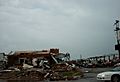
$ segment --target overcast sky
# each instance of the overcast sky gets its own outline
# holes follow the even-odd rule
[[[107,54],[115,52],[114,47],[114,46],[116,42],[114,28],[115,28],[113,25],[116,19],[120,19],[120,0],[0,0],[0,52],[7,52],[21,50],[39,50],[53,48],[59,48],[61,52],[68,52],[71,54],[71,58],[72,58],[76,59],[80,57],[80,53],[83,57],[87,57],[101,55]]]

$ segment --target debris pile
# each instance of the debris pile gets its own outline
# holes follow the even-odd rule
[[[78,79],[83,76],[83,72],[79,69],[81,68],[74,67],[76,68],[73,68],[69,66],[68,66],[65,64],[56,64],[56,65],[51,68],[51,69],[36,68],[32,67],[34,68],[29,68],[20,70],[17,68],[11,69],[7,69],[0,72],[0,79],[11,80],[37,80],[41,81],[46,80],[56,81],[61,80],[74,80]]]
[[[6,67],[0,71],[0,79],[11,80],[37,80],[41,81],[46,80],[56,81],[61,80],[73,80],[81,78],[83,75],[83,73],[79,67],[75,66],[76,65],[72,62],[70,62],[70,55],[69,53],[63,54],[65,53],[59,53],[59,49],[49,49],[51,50],[35,51],[19,51],[12,54],[6,55],[4,55],[8,57],[7,58]]]

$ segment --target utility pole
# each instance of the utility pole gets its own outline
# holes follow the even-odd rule
[[[119,58],[120,60],[120,41],[119,43],[120,39],[120,31],[119,24],[119,20],[116,20],[116,22],[114,24],[116,27],[115,31],[116,33],[117,45],[115,45],[115,50],[118,50]]]

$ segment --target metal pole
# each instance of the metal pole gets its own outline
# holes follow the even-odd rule
[[[116,30],[115,28],[116,34],[116,36],[118,48],[119,60],[120,58],[120,49],[119,36],[119,29],[120,31],[119,24],[119,20],[116,20],[116,23],[113,24],[116,25]]]

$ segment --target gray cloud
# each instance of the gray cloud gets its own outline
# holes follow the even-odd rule
[[[115,52],[114,47],[115,43],[115,36],[113,24],[115,20],[116,19],[120,19],[120,10],[119,12],[120,7],[119,5],[120,1],[118,0],[87,0],[35,0],[0,0],[0,51],[3,52],[8,52],[12,50],[14,51],[17,50],[35,50],[48,49],[53,47],[58,48],[63,52],[70,52],[72,58],[79,58],[80,53],[81,54],[85,57],[99,55],[103,54],[114,53]]]

